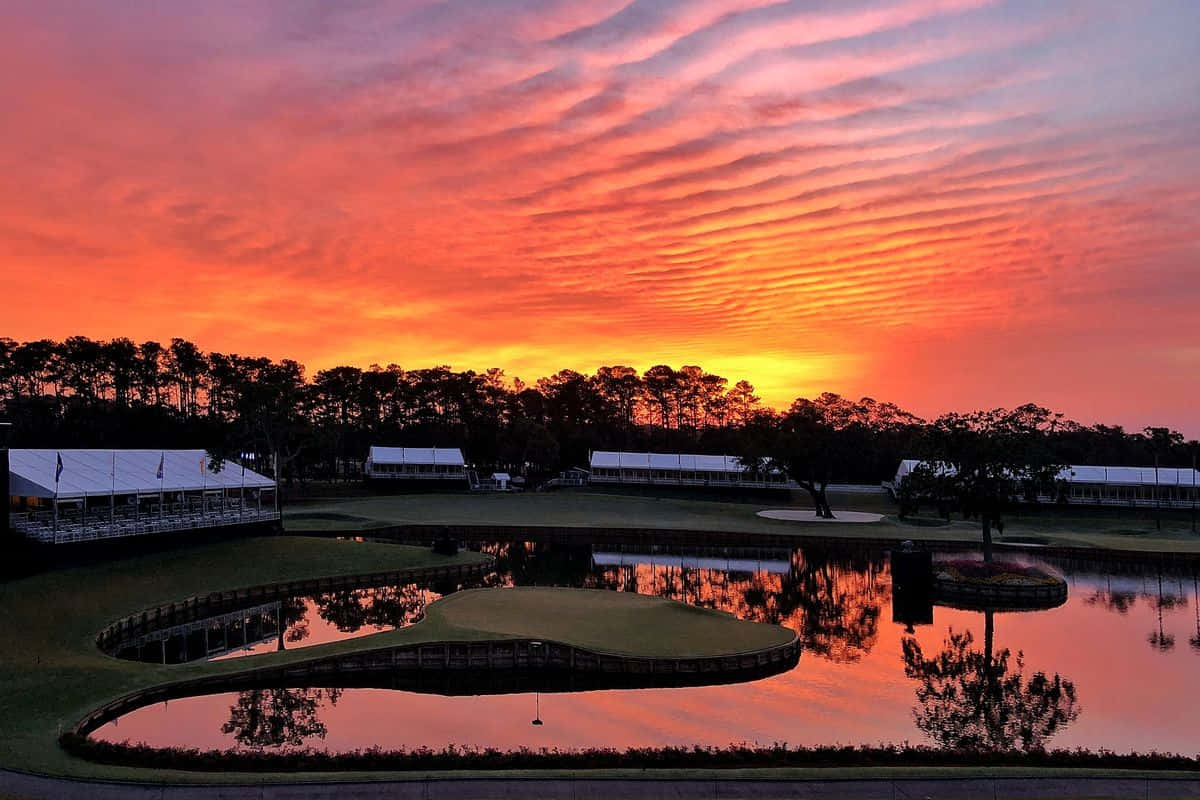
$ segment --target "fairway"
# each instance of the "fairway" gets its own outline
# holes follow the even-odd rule
[[[444,525],[512,528],[515,536],[520,529],[542,526],[705,531],[795,536],[799,545],[805,536],[976,543],[980,541],[979,523],[955,515],[949,524],[919,525],[898,520],[894,504],[879,494],[830,494],[834,512],[846,511],[885,516],[878,522],[845,521],[832,525],[827,522],[769,519],[757,515],[760,511],[781,508],[777,500],[765,499],[758,503],[709,501],[681,498],[566,491],[553,493],[496,494],[405,494],[308,501],[291,506],[284,514],[284,527],[291,532],[342,532],[365,535],[374,529],[407,525]],[[1190,532],[1190,521],[1185,513],[1164,515],[1161,532],[1145,510],[1125,512],[1081,508],[1059,509],[1018,508],[1004,518],[1007,526],[999,542],[1036,538],[1036,544],[1126,551],[1200,553],[1200,537]],[[799,512],[812,509],[801,502],[793,507]]]

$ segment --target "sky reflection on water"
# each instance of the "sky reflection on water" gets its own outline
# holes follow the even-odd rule
[[[542,727],[532,726],[534,695],[447,697],[377,689],[255,691],[176,700],[135,711],[92,735],[108,740],[204,748],[310,746],[338,751],[376,746],[599,747],[749,743],[825,744],[934,743],[924,731],[933,730],[941,743],[965,742],[986,748],[1001,740],[1065,747],[1200,753],[1200,735],[1189,716],[1200,666],[1200,618],[1193,576],[1117,571],[1094,564],[1057,563],[1071,586],[1066,604],[1046,611],[987,613],[936,606],[930,626],[894,622],[887,554],[867,551],[773,551],[737,556],[734,573],[721,569],[712,553],[598,556],[585,549],[516,542],[485,547],[498,556],[498,571],[484,582],[490,585],[582,585],[670,597],[797,629],[806,645],[797,669],[752,683],[690,688],[617,690],[541,695]],[[408,592],[347,592],[335,602],[307,602],[291,630],[307,630],[309,643],[325,642],[329,629],[344,635],[368,633],[411,615]],[[947,700],[943,675],[922,681],[938,669],[965,669]],[[1013,701],[973,707],[956,701],[972,693]]]

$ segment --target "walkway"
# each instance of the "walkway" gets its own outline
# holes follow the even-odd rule
[[[51,798],[65,800],[218,800],[438,800],[521,800],[544,797],[553,800],[612,800],[619,797],[640,800],[888,800],[975,800],[983,797],[998,800],[1046,800],[1062,798],[1177,800],[1200,797],[1200,775],[1193,779],[1034,778],[817,780],[690,780],[455,778],[367,783],[250,784],[218,786],[151,785],[73,781],[0,771],[0,790],[22,798]]]

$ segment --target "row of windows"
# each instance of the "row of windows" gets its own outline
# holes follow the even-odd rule
[[[607,478],[633,480],[694,481],[741,482],[747,481],[785,483],[787,478],[777,472],[766,475],[742,473],[721,473],[690,471],[634,469],[595,468],[592,473],[596,478]]]
[[[370,472],[377,475],[432,475],[465,476],[465,467],[458,465],[406,464],[372,464]]]
[[[1185,487],[1123,486],[1072,484],[1068,494],[1069,498],[1085,499],[1154,500],[1157,487],[1159,499],[1171,501],[1189,501],[1195,498],[1200,500],[1200,488]]]

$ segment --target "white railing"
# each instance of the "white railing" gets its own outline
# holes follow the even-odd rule
[[[374,479],[399,479],[436,480],[451,480],[462,481],[468,478],[466,471],[454,472],[428,472],[408,471],[394,472],[368,468],[366,472],[367,477]]]
[[[122,649],[130,647],[138,647],[167,640],[176,636],[187,636],[197,631],[221,627],[237,622],[244,623],[255,617],[271,617],[277,625],[281,606],[279,600],[256,606],[240,609],[230,612],[159,629],[127,640],[121,640],[111,649]],[[277,636],[277,630],[270,635]]]
[[[791,481],[768,481],[743,478],[734,478],[714,477],[705,479],[697,478],[674,478],[670,477],[654,478],[638,476],[624,476],[618,477],[597,475],[593,473],[589,478],[589,483],[663,485],[713,487],[776,488],[781,489],[799,489],[798,485]]]
[[[47,544],[60,544],[144,535],[166,532],[254,524],[280,520],[281,514],[273,509],[263,510],[251,509],[227,509],[223,512],[210,512],[174,513],[162,516],[144,515],[136,519],[129,517],[91,517],[85,521],[77,517],[59,518],[55,523],[52,513],[40,512],[13,516],[10,521],[14,529],[25,537]]]
[[[1148,509],[1159,508],[1165,509],[1186,510],[1194,508],[1200,509],[1200,502],[1189,499],[1122,498],[1106,497],[1072,496],[1067,494],[1066,499],[1067,505],[1078,506],[1098,506]],[[1053,506],[1057,501],[1057,496],[1045,495],[1038,495],[1038,502]]]

